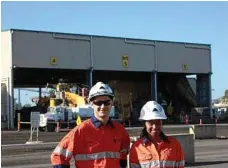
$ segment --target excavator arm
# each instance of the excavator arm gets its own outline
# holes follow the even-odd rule
[[[65,98],[68,103],[70,107],[75,106],[80,106],[86,104],[85,98],[81,96],[74,93],[69,92],[65,92]]]

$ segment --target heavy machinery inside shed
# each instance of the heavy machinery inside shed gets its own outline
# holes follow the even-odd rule
[[[92,83],[94,84],[99,81],[107,83],[112,87],[115,93],[115,107],[118,112],[118,117],[122,119],[127,123],[131,120],[131,125],[139,125],[138,119],[141,107],[148,101],[152,99],[151,95],[152,85],[153,82],[151,77],[151,73],[147,72],[111,71],[102,71],[94,70],[92,74]],[[168,73],[158,73],[157,78],[157,101],[162,104],[170,120],[176,123],[179,122],[179,116],[181,111],[190,112],[192,107],[197,107],[196,96],[189,84],[186,77],[186,74]],[[45,88],[48,83],[58,83],[60,79],[64,79],[66,83],[76,83],[85,85],[89,85],[89,71],[83,70],[49,69],[27,68],[14,68],[14,88],[39,88]],[[27,112],[23,114],[28,116],[26,117],[21,116],[25,120],[29,120],[29,112],[27,109]],[[15,116],[15,123],[17,119]],[[171,106],[172,110],[169,110]],[[45,113],[45,110],[42,111]]]
[[[3,97],[4,101],[2,118],[4,127],[13,128],[13,119],[16,124],[15,105],[18,101],[20,105],[20,98],[15,100],[21,92],[23,94],[22,103],[30,106],[35,104],[32,111],[40,111],[42,115],[47,107],[41,109],[40,104],[47,106],[49,98],[58,99],[56,92],[69,92],[67,91],[57,91],[57,85],[65,86],[70,85],[73,94],[77,94],[74,89],[82,91],[82,87],[90,87],[98,81],[102,81],[109,84],[113,89],[116,95],[115,107],[120,115],[117,117],[123,118],[126,122],[130,120],[132,125],[137,125],[141,107],[149,100],[155,100],[164,106],[166,114],[169,116],[167,121],[173,123],[184,122],[183,117],[189,114],[190,119],[195,115],[198,120],[204,116],[208,118],[212,118],[211,97],[211,77],[212,73],[211,48],[211,44],[204,44],[180,42],[163,41],[148,39],[137,39],[131,38],[102,36],[52,32],[24,30],[13,29],[2,32],[3,38],[2,48],[4,48],[3,57],[3,62],[1,68],[4,73],[2,80],[4,93]],[[193,81],[194,89],[190,86],[186,75],[197,75]],[[64,103],[51,107],[51,101],[49,101],[49,107],[55,109],[63,107],[68,110],[68,104]],[[37,94],[39,92],[38,98],[32,98],[32,103],[30,102],[31,92],[25,93],[26,90]],[[88,108],[90,108],[83,95],[77,95],[83,99]],[[25,116],[28,123],[30,116],[28,110]],[[193,107],[202,108],[194,111]],[[69,113],[62,110],[61,115],[64,113]],[[41,103],[36,103],[38,99]],[[61,98],[65,99],[66,95]]]

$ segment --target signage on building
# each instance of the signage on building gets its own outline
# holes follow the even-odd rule
[[[57,63],[57,58],[55,57],[51,57],[50,60],[50,64],[52,65],[56,65]]]
[[[129,64],[129,60],[128,55],[122,55],[122,66],[125,68],[127,68]]]
[[[182,71],[186,72],[187,70],[188,72],[188,65],[186,64],[182,64]]]

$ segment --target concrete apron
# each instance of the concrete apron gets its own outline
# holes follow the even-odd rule
[[[57,144],[58,144],[57,142],[43,143],[37,142],[39,143],[33,142],[35,143],[25,144],[21,144],[7,145],[3,145],[1,146],[2,150],[2,154],[3,156],[10,155],[15,155],[32,152],[43,151],[43,152],[48,151],[53,151]],[[195,161],[194,141],[194,135],[192,134],[171,134],[167,136],[172,136],[176,138],[180,143],[184,152],[185,156],[185,161],[188,163],[194,163]],[[132,143],[134,141],[139,137],[137,136],[131,138]]]

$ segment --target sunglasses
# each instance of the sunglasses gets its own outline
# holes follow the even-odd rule
[[[111,105],[111,100],[104,100],[106,101],[96,100],[98,101],[93,101],[93,105],[94,104],[98,106],[102,106],[103,103],[105,105],[103,106],[107,106]]]

